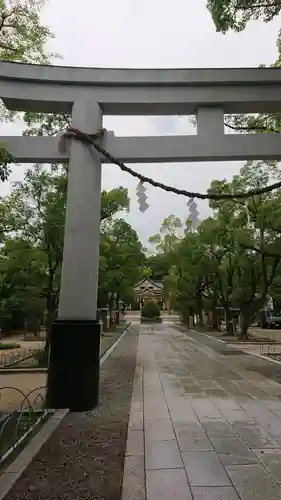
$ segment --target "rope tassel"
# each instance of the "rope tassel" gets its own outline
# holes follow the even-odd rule
[[[244,192],[239,192],[231,194],[219,192],[212,192],[204,193],[192,192],[166,185],[160,182],[156,181],[137,172],[127,166],[120,160],[114,157],[94,141],[100,138],[105,134],[106,129],[99,129],[94,135],[89,135],[79,130],[72,127],[69,127],[64,134],[63,138],[59,141],[59,147],[63,152],[66,148],[65,139],[72,139],[80,141],[87,146],[91,145],[110,162],[118,166],[123,171],[140,180],[138,187],[142,186],[144,198],[139,199],[140,211],[145,211],[150,207],[146,202],[145,189],[142,183],[148,183],[154,187],[162,189],[167,192],[170,192],[190,198],[206,199],[211,200],[226,200],[245,199],[249,198],[255,195],[260,195],[281,188],[281,180],[275,183],[259,189],[254,189]]]

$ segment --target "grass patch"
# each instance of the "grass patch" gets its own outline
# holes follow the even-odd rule
[[[1,440],[0,445],[0,475],[16,458],[19,454],[27,445],[30,441],[41,429],[45,423],[53,414],[53,412],[46,412],[43,410],[32,411],[26,410],[21,413],[15,410],[14,412],[4,415],[0,419]],[[2,458],[13,446],[14,448],[9,454],[6,459],[2,460]]]
[[[31,354],[25,359],[22,359],[15,363],[13,363],[13,369],[30,368],[47,368],[48,364],[46,358],[44,348],[29,353]],[[101,336],[101,349],[100,351],[101,357],[112,345],[123,333],[128,327],[130,324],[125,322],[118,325],[111,326],[113,327],[109,330],[104,332]]]

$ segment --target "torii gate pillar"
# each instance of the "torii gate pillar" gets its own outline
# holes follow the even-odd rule
[[[86,411],[94,408],[98,403],[99,388],[100,342],[100,325],[97,319],[97,304],[100,226],[101,168],[100,156],[95,150],[77,141],[73,140],[70,146],[70,151],[64,245],[58,318],[54,323],[51,334],[46,403],[49,408],[69,408],[73,411]],[[100,128],[102,124],[102,115],[100,106],[96,103],[80,100],[74,103],[72,113],[72,126],[91,134]]]

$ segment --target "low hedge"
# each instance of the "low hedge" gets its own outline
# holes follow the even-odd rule
[[[146,302],[142,310],[141,311],[141,318],[155,320],[155,318],[160,318],[161,316],[161,311],[159,306],[156,302],[152,301],[147,301],[149,302]]]
[[[140,322],[143,323],[160,323],[162,322],[162,318],[160,317],[149,318],[145,317],[141,317]]]
[[[21,347],[20,344],[12,343],[1,343],[0,341],[0,350],[3,350],[16,349]]]

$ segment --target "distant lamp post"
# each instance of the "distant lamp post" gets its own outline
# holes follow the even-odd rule
[[[114,303],[116,299],[117,295],[116,292],[109,292],[108,294],[108,298],[110,302]]]

